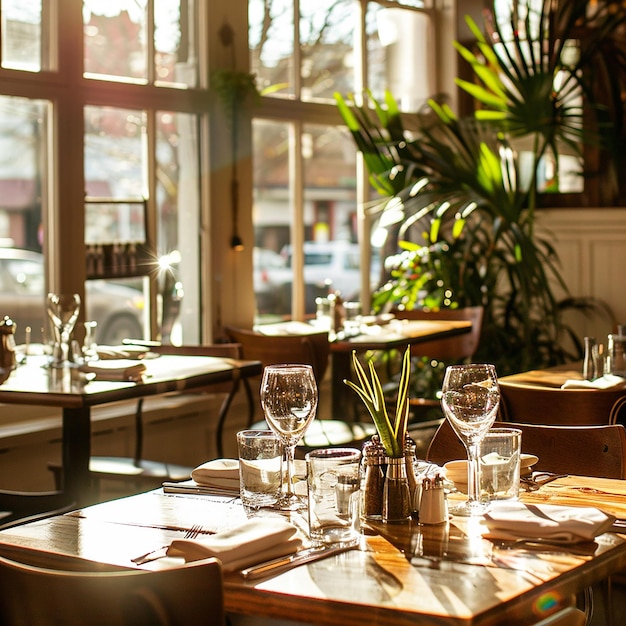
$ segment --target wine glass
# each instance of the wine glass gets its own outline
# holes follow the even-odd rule
[[[479,445],[495,420],[500,400],[500,394],[495,367],[489,364],[468,364],[447,367],[443,380],[441,404],[445,415],[455,432],[466,448],[468,455],[468,498],[466,502],[451,511],[458,515],[470,516],[481,514],[484,508],[479,499]]]
[[[297,510],[306,504],[293,490],[293,469],[295,446],[304,434],[316,413],[318,398],[318,392],[313,370],[310,365],[290,364],[265,366],[261,386],[261,402],[268,425],[277,435],[281,441],[286,459],[286,476],[283,483],[283,493],[278,506],[283,510]]]
[[[69,351],[70,337],[79,315],[81,300],[79,294],[62,294],[48,293],[47,297],[46,306],[47,313],[52,323],[55,336],[55,343],[51,367],[64,367],[73,365],[69,358]]]

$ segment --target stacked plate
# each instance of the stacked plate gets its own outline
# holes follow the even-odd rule
[[[466,493],[467,491],[467,460],[455,460],[447,462],[444,466],[447,478],[452,482],[457,490]],[[520,476],[526,476],[532,474],[532,467],[538,462],[538,457],[530,454],[521,454],[520,463]]]

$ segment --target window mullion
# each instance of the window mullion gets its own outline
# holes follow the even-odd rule
[[[303,320],[305,313],[304,254],[305,227],[304,212],[304,186],[302,147],[302,136],[303,126],[301,122],[297,121],[290,125],[291,140],[290,144],[293,148],[290,152],[290,193],[292,204],[291,232],[290,236],[292,251],[292,266],[293,276],[292,299],[292,308],[293,318],[297,320]]]

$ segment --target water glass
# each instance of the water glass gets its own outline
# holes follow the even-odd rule
[[[626,336],[619,334],[609,334],[607,344],[606,369],[606,373],[617,376],[626,377]]]
[[[511,428],[492,428],[485,436],[480,445],[479,460],[479,468],[480,500],[484,502],[499,500],[517,500],[519,496],[521,444],[522,430]]]
[[[334,545],[351,545],[358,542],[360,535],[360,490],[359,470],[361,453],[358,449],[344,448],[331,448],[311,451],[306,455],[309,533],[313,545],[320,547]]]
[[[344,302],[344,334],[349,337],[358,335],[360,332],[362,312],[362,307],[360,302],[353,301]]]
[[[244,430],[237,433],[237,440],[239,460],[240,494],[243,505],[248,515],[262,508],[273,508],[280,499],[282,483],[282,447],[279,439],[271,430]]]

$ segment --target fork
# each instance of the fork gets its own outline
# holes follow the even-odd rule
[[[130,560],[137,565],[141,565],[166,556],[169,544],[137,557]],[[200,534],[204,532],[201,525],[196,524],[191,526],[184,534],[184,539],[195,539]]]

